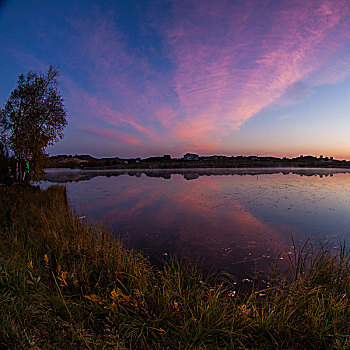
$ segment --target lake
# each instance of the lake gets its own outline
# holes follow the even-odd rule
[[[292,237],[297,246],[309,239],[316,245],[328,243],[334,250],[338,249],[339,243],[348,240],[350,229],[350,170],[336,169],[271,169],[211,169],[157,170],[86,171],[63,169],[47,169],[47,180],[42,187],[56,183],[65,184],[71,202],[81,215],[89,219],[102,222],[113,234],[121,236],[127,246],[145,252],[155,264],[175,253],[181,257],[188,257],[192,260],[199,259],[207,271],[228,271],[241,279],[248,278],[257,273],[266,274],[269,265],[279,258],[282,265],[293,251]]]

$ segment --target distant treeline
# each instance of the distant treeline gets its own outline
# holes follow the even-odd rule
[[[248,156],[202,156],[193,155],[196,159],[177,158],[173,158],[169,155],[145,158],[146,159],[136,158],[123,159],[118,157],[110,158],[95,158],[89,155],[58,155],[50,157],[50,167],[55,168],[71,168],[92,169],[96,168],[103,169],[132,169],[136,168],[145,169],[194,168],[248,168],[252,167],[256,168],[277,167],[304,167],[311,168],[315,167],[330,168],[350,168],[350,162],[343,160],[336,160],[331,157],[327,157],[301,156],[293,158],[287,158]]]

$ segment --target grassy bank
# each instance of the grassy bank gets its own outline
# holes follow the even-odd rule
[[[205,278],[197,268],[173,259],[159,271],[152,267],[146,258],[135,252],[127,250],[100,225],[87,225],[72,213],[67,203],[65,188],[52,187],[43,192],[33,187],[15,186],[9,189],[1,186],[0,194],[0,348],[27,349],[250,349],[349,349],[350,315],[349,309],[350,283],[349,259],[344,249],[334,258],[325,250],[312,259],[309,273],[304,272],[304,258],[301,251],[288,275],[279,282],[272,283],[270,289],[241,295],[235,293],[228,280],[224,285],[218,280]]]

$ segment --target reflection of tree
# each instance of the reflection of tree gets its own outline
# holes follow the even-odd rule
[[[122,175],[126,175],[140,177],[144,174],[148,177],[171,179],[172,174],[178,174],[183,175],[186,180],[195,180],[202,176],[206,176],[239,175],[243,176],[250,175],[250,176],[280,174],[286,175],[291,174],[302,176],[333,176],[333,174],[342,173],[349,173],[349,170],[319,169],[295,169],[291,170],[281,169],[202,169],[204,170],[196,169],[195,171],[181,170],[163,170],[159,171],[145,170],[138,169],[133,171],[131,170],[107,171],[86,170],[70,172],[69,170],[66,171],[48,172],[45,177],[48,182],[60,182],[62,183],[72,181],[85,181],[97,176],[113,177]]]
[[[162,171],[158,172],[146,172],[148,171],[144,172],[145,175],[149,177],[154,177],[166,179],[171,179],[171,177],[172,173],[170,172],[166,172]]]
[[[188,180],[193,180],[199,178],[200,174],[198,173],[185,173],[183,174],[185,179]]]

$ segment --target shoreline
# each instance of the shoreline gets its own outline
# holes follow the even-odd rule
[[[340,170],[346,172],[350,172],[350,168],[344,167],[309,167],[289,166],[285,167],[279,166],[273,167],[272,165],[267,167],[185,167],[179,168],[175,167],[171,168],[135,168],[113,168],[109,167],[91,168],[82,168],[60,167],[51,167],[43,169],[46,171],[65,171],[69,170],[74,171],[111,171],[121,171],[119,172],[128,171],[183,171],[192,170],[196,171],[201,170],[226,170],[231,171],[256,170],[265,169],[269,170],[276,169],[281,171],[286,169],[292,170],[296,169],[315,170],[331,170],[335,171]]]
[[[285,275],[272,277],[267,288],[259,290],[259,276],[254,279],[251,290],[241,294],[232,276],[224,275],[208,279],[197,266],[173,257],[157,270],[146,258],[136,251],[128,250],[99,224],[89,225],[74,214],[68,204],[66,190],[61,186],[52,186],[45,190],[30,186],[24,187],[2,188],[0,192],[0,301],[3,307],[0,317],[0,347],[13,348],[27,348],[29,340],[31,348],[104,348],[107,341],[110,348],[127,349],[222,349],[227,348],[248,349],[297,348],[320,349],[347,348],[350,321],[348,288],[350,276],[350,259],[345,246],[335,256],[325,247],[314,256],[308,244],[294,250],[295,263]]]

